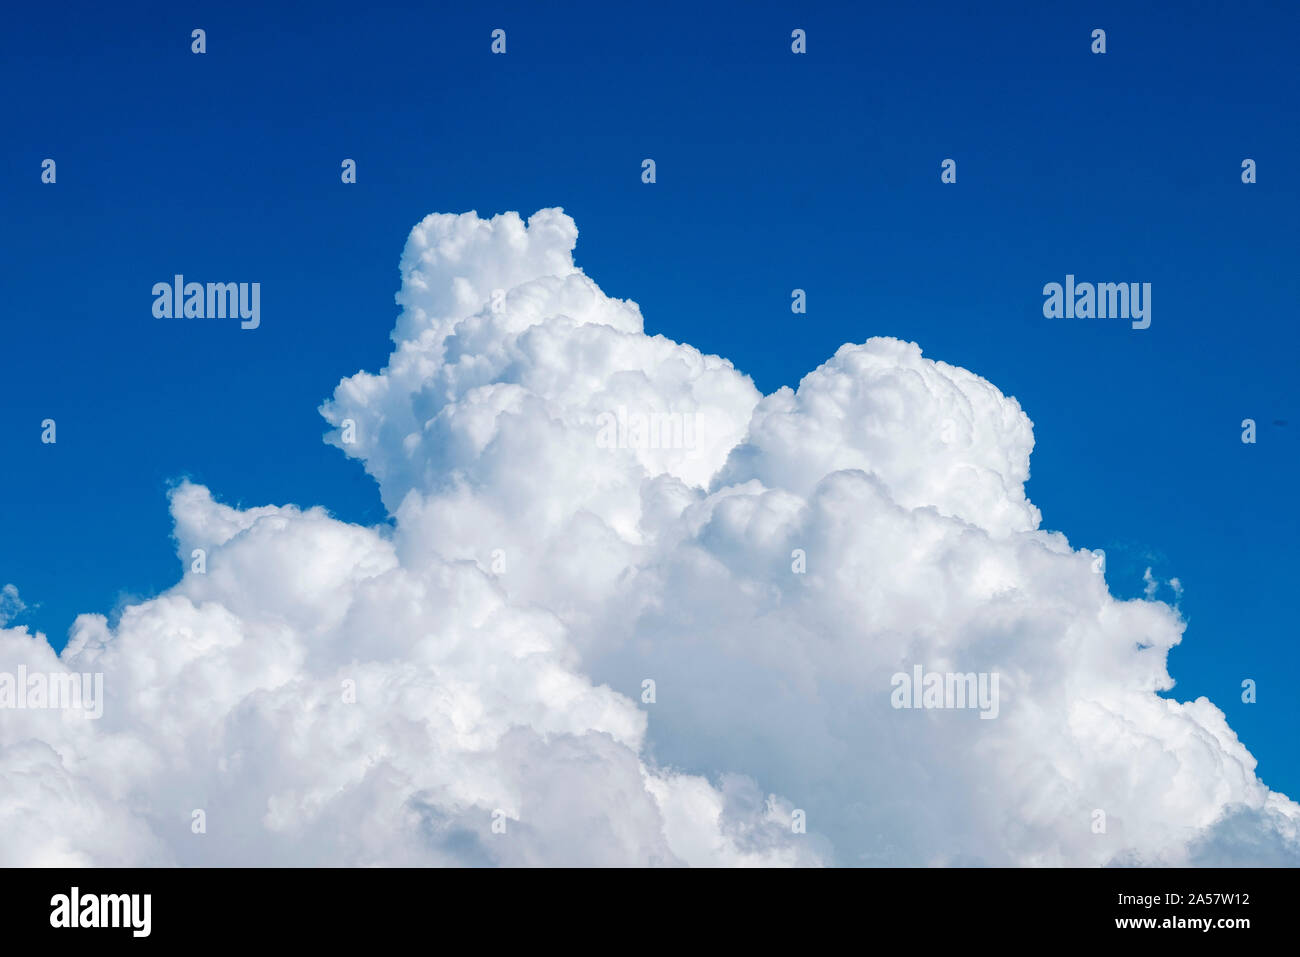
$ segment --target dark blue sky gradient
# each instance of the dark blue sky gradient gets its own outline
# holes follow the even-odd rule
[[[343,375],[383,366],[395,317],[398,257],[409,228],[426,213],[565,207],[581,229],[576,260],[609,294],[638,301],[649,329],[729,357],[765,391],[794,384],[843,343],[885,334],[919,342],[927,355],[972,369],[1018,399],[1036,425],[1029,496],[1076,547],[1106,548],[1112,592],[1140,596],[1143,568],[1183,581],[1188,634],[1170,658],[1179,698],[1209,695],[1259,759],[1266,783],[1300,797],[1295,599],[1297,435],[1296,371],[1298,83],[1294,52],[1300,8],[1290,3],[852,5],[741,2],[732,4],[412,4],[12,6],[0,31],[3,329],[0,356],[0,585],[12,581],[32,608],[22,619],[61,647],[74,617],[159,592],[179,578],[164,494],[187,475],[230,504],[321,504],[346,521],[384,522],[376,488],[357,465],[323,444],[317,407]],[[198,281],[261,281],[263,327],[154,320],[150,287],[179,271]],[[1153,325],[1043,319],[1041,287],[1070,273],[1082,280],[1152,282]],[[58,445],[39,444],[41,419],[58,420]],[[358,185],[339,183],[342,158],[358,160]],[[494,27],[508,30],[507,56],[488,53]],[[793,287],[808,290],[807,317],[789,312]],[[792,28],[808,30],[808,55],[790,54]],[[207,29],[208,54],[189,53],[192,28]],[[1259,681],[1259,703],[1240,703],[1241,679]],[[958,184],[940,184],[939,162],[957,159]],[[1089,53],[1092,28],[1107,29],[1108,53]],[[57,185],[39,183],[43,158],[58,161]],[[1258,420],[1258,444],[1239,442],[1244,417]],[[1242,158],[1257,160],[1259,183],[1240,183]],[[640,183],[642,158],[657,160],[658,183]]]

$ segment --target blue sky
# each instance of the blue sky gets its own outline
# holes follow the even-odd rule
[[[843,344],[885,334],[919,342],[927,355],[972,369],[1018,399],[1036,425],[1029,496],[1076,547],[1105,548],[1112,591],[1140,596],[1143,570],[1182,581],[1188,630],[1170,660],[1179,699],[1209,695],[1256,756],[1267,784],[1300,794],[1293,587],[1298,522],[1291,501],[1300,417],[1296,402],[1297,192],[1289,164],[1299,152],[1293,46],[1300,10],[1283,4],[1130,5],[905,5],[885,11],[796,4],[565,5],[565,16],[535,4],[360,6],[323,3],[306,10],[192,5],[12,9],[0,37],[5,145],[0,156],[5,308],[0,404],[0,584],[14,582],[31,608],[21,619],[61,646],[73,617],[160,592],[179,577],[164,493],[188,476],[231,504],[320,504],[345,520],[374,524],[386,518],[372,480],[328,445],[316,408],[342,376],[383,365],[394,318],[398,255],[409,228],[429,211],[566,209],[581,228],[576,260],[609,294],[637,300],[649,329],[730,358],[765,391],[793,384]],[[261,329],[155,320],[149,288],[180,271],[195,279],[262,282]],[[1153,283],[1153,325],[1043,319],[1041,287],[1065,278]],[[507,29],[508,55],[489,55],[490,30]],[[807,29],[809,54],[790,54],[792,28]],[[790,314],[793,287],[808,290],[808,315]],[[358,184],[339,183],[342,158],[357,159]],[[958,184],[940,184],[939,162],[957,159]],[[1258,704],[1240,703],[1241,679],[1259,681]],[[58,420],[58,445],[38,442],[45,417]],[[208,54],[190,54],[192,28],[207,30]],[[1240,183],[1242,158],[1257,160],[1259,183]],[[1109,52],[1091,55],[1089,33],[1105,28]],[[1240,443],[1244,417],[1258,421],[1258,444]],[[57,160],[58,183],[39,182],[44,157]],[[640,182],[644,157],[656,159],[658,183]]]

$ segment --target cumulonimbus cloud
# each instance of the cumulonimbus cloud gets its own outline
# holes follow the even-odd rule
[[[231,509],[188,482],[170,496],[183,579],[160,597],[127,608],[114,628],[101,615],[81,615],[61,656],[23,627],[0,631],[0,669],[104,674],[104,716],[95,722],[65,710],[0,711],[0,862],[112,864],[1175,864],[1300,862],[1300,807],[1258,781],[1251,756],[1210,701],[1172,701],[1166,658],[1185,624],[1166,603],[1113,599],[1095,557],[1048,530],[1024,493],[1034,432],[1020,405],[974,373],[924,357],[917,345],[884,338],[844,347],[798,385],[764,396],[726,360],[646,332],[636,303],[609,298],[572,261],[578,229],[560,209],[530,216],[431,215],[413,230],[401,260],[400,313],[387,368],[346,378],[322,408],[332,441],[376,478],[393,525],[366,529],[296,506]],[[894,707],[891,676],[924,671],[998,675],[998,714]]]

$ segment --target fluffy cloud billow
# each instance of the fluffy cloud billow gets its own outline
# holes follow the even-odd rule
[[[377,480],[393,526],[360,528],[308,507],[228,508],[203,487],[182,483],[170,496],[183,579],[160,597],[127,608],[114,628],[100,615],[81,615],[62,655],[24,628],[0,629],[0,670],[105,675],[102,719],[63,709],[0,712],[0,864],[593,864],[644,865],[1300,863],[1300,807],[1256,778],[1254,760],[1210,701],[1172,701],[1166,660],[1185,624],[1167,603],[1113,599],[1094,555],[1048,530],[1026,494],[1033,426],[1018,404],[972,372],[924,357],[918,345],[883,338],[844,347],[792,389],[765,396],[727,360],[646,332],[636,303],[610,298],[573,263],[578,228],[558,208],[530,216],[430,215],[413,230],[403,254],[393,352],[384,370],[346,378],[322,407],[332,441]],[[927,672],[997,674],[998,711],[895,708],[892,677],[919,666]]]

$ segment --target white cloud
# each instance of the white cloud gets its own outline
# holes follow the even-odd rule
[[[1298,861],[1300,808],[1256,779],[1253,759],[1209,701],[1169,701],[1166,657],[1185,624],[1167,604],[1112,599],[1089,553],[1040,528],[1040,513],[1024,496],[1034,433],[1019,405],[971,372],[925,358],[916,345],[883,338],[844,347],[798,385],[765,397],[727,361],[645,332],[636,303],[610,299],[572,263],[577,227],[557,209],[530,218],[430,215],[413,231],[404,254],[394,352],[383,372],[349,377],[322,408],[335,443],[376,477],[396,527],[369,530],[298,508],[229,509],[199,486],[179,485],[170,498],[180,559],[203,547],[208,565],[156,599],[127,608],[115,629],[100,616],[81,616],[61,660],[23,628],[0,632],[0,663],[104,672],[107,703],[102,721],[53,712],[10,712],[0,723],[0,863],[721,863],[1070,864]],[[892,709],[890,677],[919,663],[926,671],[995,672],[1001,677],[1000,714]],[[620,409],[642,415],[695,415],[691,447],[601,447],[599,418]],[[790,833],[794,809],[807,812],[808,834]],[[206,810],[208,834],[190,833],[195,808]],[[791,572],[793,550],[806,553],[806,574]],[[643,679],[654,679],[655,702],[641,702]]]
[[[1174,596],[1174,608],[1178,609],[1183,593],[1183,587],[1181,581],[1178,577],[1172,577],[1166,582],[1162,582],[1154,576],[1151,567],[1147,567],[1143,572],[1144,594],[1148,601],[1154,601],[1162,584],[1168,585]]]
[[[17,587],[12,584],[6,584],[0,590],[0,627],[7,625],[26,610],[27,606],[20,597]]]

